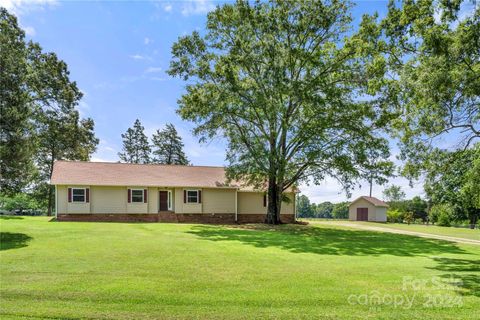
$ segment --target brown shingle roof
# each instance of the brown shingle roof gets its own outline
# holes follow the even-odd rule
[[[101,162],[61,161],[56,161],[54,165],[53,172],[51,178],[51,184],[56,185],[92,185],[115,186],[152,186],[175,187],[211,187],[238,188],[239,186],[234,181],[227,185],[225,175],[225,169],[221,167],[195,166],[169,165],[147,164],[133,164]]]
[[[352,204],[361,199],[363,199],[371,203],[376,206],[383,207],[389,207],[388,204],[381,200],[377,198],[373,197],[365,196],[361,196],[350,203]]]

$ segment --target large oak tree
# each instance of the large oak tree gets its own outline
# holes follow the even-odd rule
[[[379,84],[383,104],[397,113],[398,117],[392,124],[401,143],[402,159],[408,160],[403,173],[410,177],[417,178],[428,165],[429,160],[438,148],[458,150],[465,150],[473,147],[480,139],[480,7],[468,0],[405,0],[400,2],[390,1],[387,17],[377,22],[377,16],[365,17],[363,24],[374,32],[371,41],[385,57],[385,76]]]
[[[198,32],[180,38],[173,46],[169,74],[187,80],[186,93],[179,99],[179,115],[198,124],[193,132],[204,140],[220,135],[228,140],[227,159],[229,163],[227,170],[228,177],[261,187],[268,183],[268,201],[266,223],[279,223],[283,192],[303,181],[318,183],[328,176],[335,177],[348,191],[366,171],[375,173],[376,180],[391,172],[391,166],[386,159],[389,155],[387,141],[380,135],[380,131],[388,121],[388,116],[380,109],[374,107],[377,76],[382,73],[382,64],[375,55],[376,48],[367,44],[371,30],[361,27],[360,34],[352,35],[350,5],[344,1],[283,1],[255,2],[241,1],[220,6],[208,15],[206,30],[203,35]]]

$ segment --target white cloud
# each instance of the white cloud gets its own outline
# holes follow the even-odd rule
[[[144,56],[139,54],[134,54],[136,55],[130,55],[130,59],[131,58],[135,60],[144,60],[148,58]]]
[[[150,77],[147,79],[154,81],[163,81],[167,80],[166,78],[162,77]]]
[[[153,42],[153,40],[147,37],[145,37],[144,40],[144,44],[147,45],[148,45]]]
[[[26,35],[31,36],[35,36],[36,32],[35,28],[30,26],[25,26],[27,27],[23,27],[23,31],[24,30]]]
[[[42,10],[46,7],[55,5],[59,4],[57,0],[0,0],[0,7],[4,7],[10,12],[18,16],[35,10]]]
[[[182,15],[187,16],[201,14],[205,14],[214,9],[215,9],[215,6],[212,1],[206,0],[192,0],[190,1],[185,1],[182,7],[181,11]]]
[[[96,162],[114,162],[118,161],[118,156],[117,152],[121,150],[117,146],[113,144],[112,144],[108,141],[105,139],[100,139],[96,152],[92,155],[91,161]]]
[[[160,67],[150,67],[146,69],[145,72],[146,73],[157,73],[162,71],[162,68]]]
[[[166,12],[171,12],[172,10],[172,5],[170,4],[166,4],[163,6],[163,10]]]

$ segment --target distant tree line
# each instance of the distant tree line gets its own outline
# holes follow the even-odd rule
[[[425,188],[427,199],[425,200],[417,196],[409,200],[405,200],[405,194],[399,186],[391,186],[385,189],[383,196],[389,205],[387,212],[387,218],[389,222],[410,223],[430,223],[442,226],[449,226],[453,224],[468,224],[473,228],[477,222],[480,213],[478,209],[470,203],[475,202],[475,194],[470,190],[478,187],[473,185],[471,180],[478,179],[479,172],[473,174],[473,170],[479,170],[480,166],[473,164],[471,168],[464,167],[464,172],[458,171],[457,163],[451,162],[452,170],[456,170],[454,175],[448,170],[429,174],[441,177],[441,179],[434,179],[427,177],[424,188]],[[469,175],[474,175],[472,179]]]
[[[324,202],[317,204],[310,202],[309,198],[305,195],[300,195],[297,199],[297,216],[303,218],[319,218],[348,219],[348,208],[349,202],[342,202],[338,203]]]
[[[133,163],[146,164],[151,163],[177,165],[189,165],[189,161],[184,151],[184,145],[173,124],[167,124],[163,130],[157,130],[152,137],[152,144],[150,144],[148,138],[144,132],[144,128],[138,118],[132,128],[128,128],[126,132],[122,135],[123,145],[122,152],[118,153],[120,160],[126,163]]]

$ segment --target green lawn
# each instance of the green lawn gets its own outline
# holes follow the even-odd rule
[[[466,228],[451,227],[447,227],[428,225],[421,225],[415,224],[407,225],[409,224],[391,223],[386,223],[378,225],[378,223],[366,222],[361,222],[364,224],[371,225],[375,226],[380,226],[394,229],[405,230],[430,234],[462,238],[476,240],[480,240],[480,230],[476,229],[475,230]]]
[[[394,223],[382,223],[372,222],[356,221],[340,220],[336,221],[330,220],[313,220],[310,222],[317,223],[322,223],[327,224],[332,223],[341,225],[342,223],[353,224],[351,223],[362,225],[377,227],[383,227],[393,229],[410,231],[436,235],[453,237],[476,240],[480,240],[480,230],[476,229],[475,230],[466,228],[450,227],[446,227],[431,225],[408,224]]]
[[[383,227],[393,229],[410,231],[436,235],[454,237],[475,240],[480,240],[480,230],[478,229],[473,230],[466,228],[450,227],[446,227],[431,225],[410,224],[392,223],[384,223],[370,222],[360,221],[338,220],[314,219],[301,219],[307,221],[308,221],[314,224],[318,223],[323,224],[331,224],[340,225],[344,223],[349,224],[353,224],[351,223],[362,225],[376,227]]]
[[[1,219],[0,286],[0,319],[20,317],[30,318],[159,319],[166,318],[251,319],[255,318],[328,319],[478,319],[480,308],[480,246],[455,244],[450,242],[409,236],[349,229],[339,226],[317,225],[312,226],[286,225],[274,228],[253,225],[237,227],[171,224],[67,223],[50,222],[45,217]],[[403,276],[426,284],[422,287],[409,285],[403,290]],[[461,281],[455,286],[433,287],[432,281]],[[364,303],[366,297],[380,297],[386,301]],[[389,301],[396,298],[397,306]],[[407,298],[414,301],[410,307]]]

